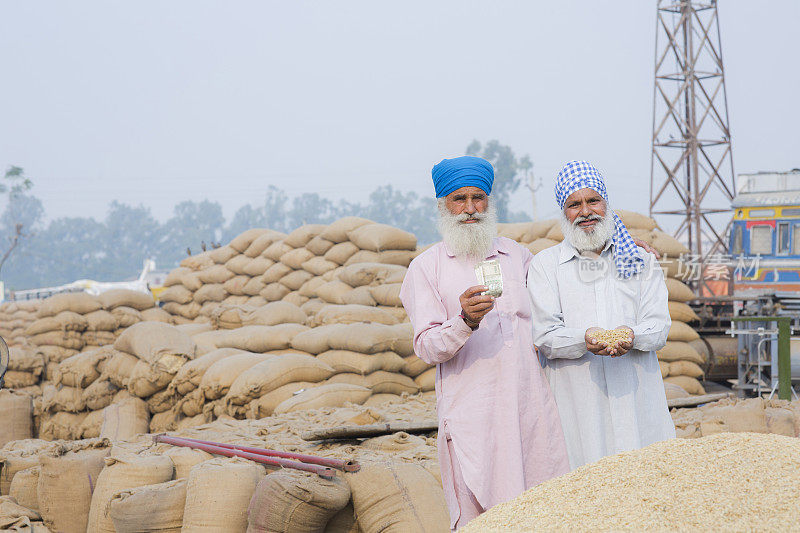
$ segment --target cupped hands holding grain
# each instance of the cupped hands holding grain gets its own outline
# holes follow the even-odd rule
[[[629,327],[624,325],[612,330],[607,330],[597,327],[593,327],[586,330],[585,339],[587,350],[597,355],[617,357],[625,354],[631,349],[634,336],[633,330]]]

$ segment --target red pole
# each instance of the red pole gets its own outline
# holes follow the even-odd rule
[[[336,477],[335,469],[319,465],[302,463],[281,458],[270,458],[264,455],[237,450],[220,446],[219,443],[209,444],[198,443],[178,437],[172,437],[164,435],[154,435],[154,442],[161,442],[177,446],[188,447],[202,450],[214,454],[229,457],[239,457],[263,464],[273,466],[277,466],[311,472],[316,474],[324,478],[329,479]]]
[[[276,450],[231,444],[180,437],[184,441],[216,446],[252,453],[259,455],[285,458],[292,459],[306,463],[326,466],[349,472],[357,472],[361,467],[353,461],[348,461],[332,458],[326,458],[317,456],[287,452]]]

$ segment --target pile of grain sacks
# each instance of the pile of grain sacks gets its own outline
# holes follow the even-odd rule
[[[20,345],[24,343],[25,337],[25,330],[36,318],[40,300],[24,300],[20,301],[11,301],[0,304],[0,335],[5,341],[9,347]]]
[[[689,438],[699,438],[723,432],[773,433],[790,437],[800,437],[800,401],[791,402],[777,399],[767,400],[761,398],[743,399],[729,398],[694,408],[673,409],[671,413],[678,437]]]
[[[445,530],[449,522],[436,459],[436,441],[434,436],[399,433],[353,442],[306,442],[299,437],[304,431],[353,423],[408,422],[429,417],[434,408],[433,398],[414,398],[409,400],[372,402],[368,405],[285,413],[257,421],[221,421],[177,433],[188,437],[289,451],[302,449],[304,453],[357,461],[363,466],[358,473],[339,473],[332,481],[298,471],[268,467],[240,459],[214,458],[205,452],[152,443],[149,437],[120,441],[96,439],[51,442],[31,440],[13,442],[0,449],[0,524],[8,524],[24,515],[32,525],[43,524],[54,532],[107,531],[111,532],[200,530],[227,531],[373,531],[388,523],[420,531]]]
[[[672,323],[665,348],[657,352],[668,398],[705,394],[701,381],[704,374],[704,368],[708,361],[708,350],[696,331],[689,324],[700,319],[686,302],[694,298],[693,292],[682,280],[691,275],[688,267],[680,258],[682,254],[688,254],[689,250],[669,235],[659,230],[656,223],[652,218],[631,211],[615,210],[634,238],[638,238],[654,247],[661,255],[660,263],[665,274],[669,298],[669,311]],[[557,219],[531,223],[499,224],[499,234],[524,244],[533,254],[562,242],[564,237]]]

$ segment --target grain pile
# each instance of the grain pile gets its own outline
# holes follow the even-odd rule
[[[41,300],[23,300],[21,301],[11,301],[0,304],[0,336],[5,340],[9,347],[23,344],[25,339],[25,329],[37,318],[36,314]]]
[[[694,440],[676,439],[654,444],[643,449],[607,457],[529,490],[514,500],[498,505],[468,524],[464,532],[522,531],[793,531],[800,522],[800,507],[797,500],[797,491],[800,484],[800,439],[782,436],[747,433],[724,433]]]
[[[659,261],[664,271],[669,297],[669,311],[672,322],[666,346],[657,353],[668,399],[705,393],[700,380],[704,375],[704,367],[708,361],[708,350],[696,331],[689,324],[700,319],[686,302],[694,298],[693,292],[682,280],[691,275],[688,266],[678,258],[683,254],[688,254],[689,250],[674,238],[658,229],[656,222],[652,218],[630,211],[616,210],[632,236],[648,243],[659,252],[662,257]],[[499,224],[499,234],[524,244],[533,254],[557,244],[564,239],[558,220],[546,220],[533,223]]]

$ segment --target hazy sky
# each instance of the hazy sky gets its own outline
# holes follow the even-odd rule
[[[606,175],[613,205],[647,211],[649,188],[656,0],[598,1],[409,1],[398,3],[367,1],[306,2],[300,1],[45,2],[0,0],[0,166],[21,165],[36,184],[34,193],[44,201],[48,216],[103,216],[111,199],[150,206],[158,219],[168,218],[175,203],[184,199],[220,201],[228,217],[243,203],[260,202],[267,185],[279,186],[291,194],[316,191],[333,199],[360,198],[385,183],[431,195],[430,168],[443,157],[461,155],[471,139],[496,139],[531,157],[544,184],[539,197],[540,214],[553,215],[552,179],[563,162],[576,158],[592,160]],[[720,0],[720,16],[736,173],[800,168],[800,75],[796,29],[800,8],[798,0],[771,0],[765,3]],[[531,199],[524,189],[514,201],[514,208],[527,208]]]

